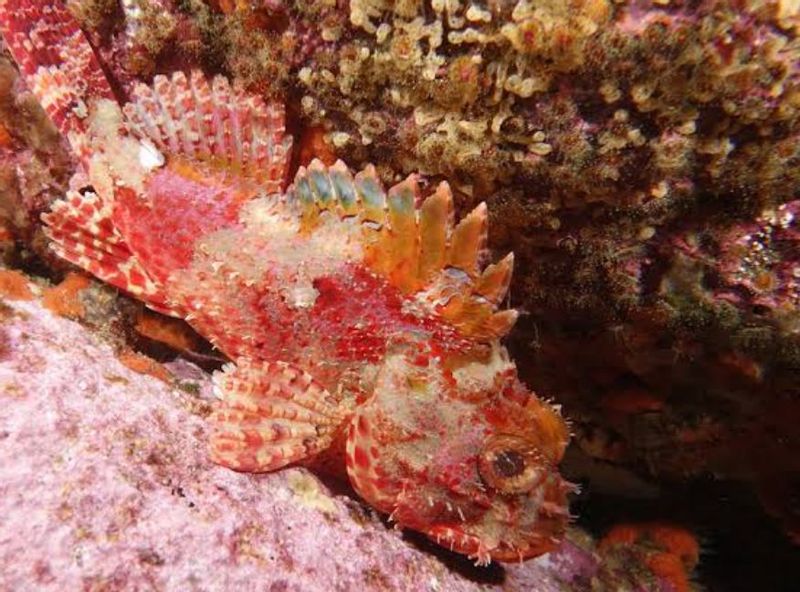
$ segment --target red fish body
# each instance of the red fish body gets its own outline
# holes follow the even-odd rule
[[[401,524],[482,562],[532,557],[555,547],[567,524],[566,495],[571,488],[556,471],[569,435],[557,410],[525,389],[499,340],[512,328],[517,312],[497,309],[508,289],[513,261],[511,257],[483,268],[488,216],[483,204],[455,225],[451,192],[444,182],[424,197],[414,175],[386,191],[370,166],[354,176],[341,161],[329,168],[318,161],[298,171],[292,184],[284,190],[291,140],[284,136],[283,108],[231,87],[225,79],[179,73],[136,88],[131,102],[120,108],[82,32],[62,6],[0,0],[2,32],[28,83],[80,157],[82,189],[69,192],[44,218],[56,253],[164,313],[182,317],[233,361],[214,377],[221,401],[212,418],[211,458],[237,471],[271,471],[291,463],[340,466],[362,498]]]

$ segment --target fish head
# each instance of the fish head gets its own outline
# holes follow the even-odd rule
[[[516,561],[546,553],[558,546],[568,524],[567,496],[574,488],[560,476],[557,468],[569,438],[568,428],[557,407],[538,398],[523,385],[503,346],[496,344],[474,348],[465,354],[444,354],[418,341],[388,352],[379,371],[373,395],[359,407],[348,429],[347,466],[349,477],[359,494],[401,526],[422,532],[437,543],[487,564],[490,560]]]

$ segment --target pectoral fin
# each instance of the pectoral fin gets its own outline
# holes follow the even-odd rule
[[[334,436],[344,417],[335,398],[308,374],[287,363],[241,360],[235,365],[230,365],[214,377],[216,386],[222,397],[221,404],[211,417],[214,430],[211,439],[211,456],[214,462],[238,471],[253,472],[267,472],[318,454],[331,446]]]

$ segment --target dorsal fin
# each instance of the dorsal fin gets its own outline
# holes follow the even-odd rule
[[[286,195],[287,203],[297,211],[303,232],[312,232],[320,222],[320,212],[331,211],[340,218],[357,217],[361,222],[365,265],[381,276],[456,327],[465,335],[480,340],[489,340],[501,337],[511,329],[517,317],[516,310],[497,310],[507,291],[513,267],[513,255],[483,269],[482,264],[486,250],[488,226],[486,205],[481,203],[455,226],[453,214],[453,196],[447,182],[440,183],[433,193],[422,201],[417,178],[414,174],[385,191],[373,167],[369,166],[354,176],[341,161],[329,167],[316,159],[307,168],[301,167]]]
[[[117,101],[91,46],[62,0],[31,2],[15,2],[11,0],[0,0],[0,31],[27,84],[60,132],[69,140],[74,151],[84,159],[87,155],[87,116],[99,100]]]
[[[170,79],[161,75],[156,76],[151,86],[138,83],[133,92],[133,100],[123,108],[134,134],[149,139],[163,154],[204,161],[254,180],[267,192],[282,191],[287,173],[292,139],[285,134],[283,105],[275,102],[267,104],[259,97],[231,87],[225,77],[217,76],[210,82],[200,71],[193,71],[189,78],[182,72],[175,72]]]

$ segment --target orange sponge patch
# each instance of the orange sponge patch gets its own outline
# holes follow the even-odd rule
[[[88,287],[91,283],[89,277],[76,273],[70,273],[61,283],[54,287],[45,290],[43,297],[43,305],[56,314],[67,318],[78,319],[82,318],[85,314],[85,310],[83,305],[80,300],[80,292]]]
[[[672,554],[678,556],[687,568],[691,569],[695,567],[699,559],[699,544],[695,536],[687,530],[678,526],[667,524],[652,524],[649,531],[649,535],[653,542],[667,551]]]
[[[163,365],[148,357],[133,351],[128,350],[121,353],[118,357],[119,361],[124,365],[135,372],[148,375],[171,384],[173,376]]]
[[[654,574],[669,581],[678,592],[688,592],[691,588],[689,575],[698,562],[700,548],[696,537],[688,530],[680,526],[658,522],[648,522],[636,524],[620,524],[613,527],[599,543],[600,552],[606,552],[617,546],[636,546],[644,555],[644,561]]]
[[[690,592],[689,579],[685,567],[681,561],[680,558],[670,553],[656,553],[646,559],[647,566],[657,575],[669,581],[677,592]]]
[[[153,313],[145,310],[138,315],[134,329],[142,336],[164,344],[178,351],[196,351],[200,345],[197,337],[188,326],[182,321]]]
[[[602,552],[616,545],[632,545],[639,539],[640,533],[640,529],[638,526],[629,524],[620,524],[615,526],[599,541],[599,547]]]
[[[16,271],[4,269],[0,269],[0,295],[11,300],[31,300],[34,296],[30,288],[28,279],[21,273]]]

